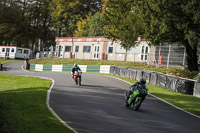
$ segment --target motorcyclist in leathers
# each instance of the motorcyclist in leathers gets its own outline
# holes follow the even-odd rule
[[[147,89],[145,83],[146,85],[146,81],[143,77],[141,80],[140,78],[140,81],[135,83],[135,84],[131,86],[129,92],[127,96],[126,103],[128,101],[129,97],[134,91],[134,90],[139,88],[143,89]]]
[[[74,66],[72,68],[72,73],[71,71],[72,77],[73,79],[74,77],[75,70],[76,71],[81,71],[80,67],[76,64],[74,64]]]

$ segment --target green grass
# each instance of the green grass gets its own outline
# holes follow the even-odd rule
[[[200,116],[200,98],[195,97],[191,95],[187,95],[179,93],[177,93],[173,91],[168,89],[162,88],[161,87],[148,84],[147,83],[148,92],[153,95],[162,99],[180,108],[184,110],[197,115]],[[125,78],[118,76],[108,74],[92,73],[90,74],[94,74],[105,75],[115,77],[126,81],[132,83],[133,85],[136,81],[126,78]]]
[[[3,133],[56,133],[54,132],[63,133],[69,133],[73,132],[71,131],[58,121],[58,119],[53,116],[48,109],[46,103],[46,97],[47,91],[51,85],[51,81],[37,78],[30,77],[14,76],[2,74],[0,76],[0,132]]]
[[[6,59],[4,59],[0,58],[0,64],[4,64],[12,62],[19,61],[19,60]]]
[[[198,72],[195,71],[191,72],[186,68],[182,70],[183,69],[172,68],[168,69],[164,68],[157,68],[154,66],[149,66],[145,63],[133,62],[115,61],[99,60],[89,60],[71,59],[67,59],[49,58],[41,58],[43,59],[38,59],[29,61],[31,65],[32,64],[36,64],[53,65],[68,65],[76,63],[79,65],[112,65],[121,66],[130,67],[139,68],[152,71],[159,72],[166,74],[168,74],[180,77],[187,78],[191,79],[198,80]]]

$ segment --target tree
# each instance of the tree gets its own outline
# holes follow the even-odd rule
[[[101,36],[105,35],[103,33],[103,18],[102,18],[103,16],[101,12],[98,12],[96,13],[92,16],[90,12],[89,15],[85,18],[87,19],[81,19],[81,20],[77,22],[77,30],[75,30],[75,35],[76,37],[91,36]]]
[[[49,1],[47,0],[36,0],[28,1],[25,0],[24,6],[24,10],[25,14],[24,15],[28,18],[28,22],[30,26],[30,39],[32,50],[35,44],[37,48],[39,46],[37,46],[39,39],[40,39],[43,45],[43,47],[47,47],[53,44],[55,44],[55,39],[54,30],[52,27],[50,12],[49,5]]]
[[[27,35],[28,31],[28,24],[26,18],[24,18],[22,14],[22,10],[20,9],[18,4],[15,3],[17,2],[9,1],[1,1],[0,4],[0,44],[6,45],[10,45],[13,44],[19,46],[20,46],[25,43],[28,37]]]
[[[80,19],[77,23],[77,30],[75,30],[74,35],[76,37],[81,37],[88,36],[89,22],[91,18],[91,13],[89,13],[87,17],[84,19]]]
[[[93,15],[88,23],[89,28],[88,31],[88,36],[104,36],[103,29],[103,24],[104,26],[103,19],[103,14],[100,12],[98,12]]]
[[[51,23],[51,19],[49,11],[49,5],[48,0],[14,0],[8,1],[9,0],[4,0],[0,2],[0,41],[6,45],[15,45],[20,46],[31,47],[32,44],[32,49],[36,42],[40,39],[43,44],[50,45],[55,43],[55,39],[54,30],[52,27]]]
[[[125,58],[124,61],[126,61],[127,56],[127,52],[129,49],[137,44],[136,41],[139,35],[141,35],[143,32],[141,22],[138,16],[139,13],[137,9],[138,8],[134,8],[135,6],[133,1],[131,0],[106,0],[106,1],[103,6],[104,24],[104,30],[105,36],[113,40],[117,40],[118,38],[121,42],[121,46],[126,50]]]
[[[97,12],[101,10],[101,5],[103,0],[79,0],[75,1],[67,0],[53,0],[51,4],[51,15],[56,32],[57,36],[61,37],[62,36],[74,36],[74,31],[77,30],[77,22],[86,18],[90,11],[93,15]]]
[[[146,0],[144,1],[140,0],[136,0],[137,6],[140,10],[140,16],[141,16],[144,23],[145,31],[144,36],[151,42],[156,45],[160,42],[178,43],[186,47],[187,59],[188,69],[191,71],[198,71],[197,52],[197,48],[199,44],[200,32],[200,4],[198,0],[158,0]]]

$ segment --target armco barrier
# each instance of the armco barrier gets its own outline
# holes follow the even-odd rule
[[[150,81],[149,83],[153,85],[156,85],[158,74],[154,72],[151,72]]]
[[[151,71],[145,71],[147,70],[143,71],[143,73],[142,77],[146,79],[147,83],[150,83],[151,75]]]
[[[125,73],[126,67],[121,67],[120,70],[120,75],[121,77],[125,77]]]
[[[166,83],[166,88],[169,89],[173,90],[177,92],[177,84],[178,78],[171,76],[167,76]]]
[[[110,69],[110,74],[114,75],[115,67],[116,66],[111,66]]]
[[[126,70],[125,68],[125,76],[126,78],[130,78],[131,77],[131,73],[132,69],[131,68],[127,68]]]
[[[30,64],[30,70],[37,71],[47,71],[62,72],[68,72],[66,71],[70,72],[73,65],[48,65],[34,64]],[[110,65],[79,65],[79,66],[83,73],[84,72],[91,72],[106,73],[110,73]]]
[[[179,78],[177,82],[177,92],[185,94],[188,94],[193,95],[194,89],[194,81],[185,79],[181,79]]]
[[[143,77],[143,70],[139,69],[137,69],[136,80],[140,81],[139,80]]]
[[[111,66],[111,74],[116,75],[123,77],[128,77],[131,79],[139,81],[142,77],[146,79],[149,83],[153,85],[157,85],[164,88],[170,89],[177,92],[185,94],[188,94],[200,97],[200,82],[199,84],[192,80],[175,77],[168,75],[166,75],[161,73],[153,72],[145,70],[134,68],[129,68],[117,66]],[[195,84],[195,91],[194,88],[194,82]]]
[[[193,95],[200,98],[200,82],[195,82],[194,88],[194,92]]]
[[[156,80],[156,85],[161,86],[163,88],[167,87],[166,86],[166,82],[167,76],[163,74],[158,74],[157,81]]]
[[[137,70],[138,69],[131,68],[129,69],[130,73],[130,79],[136,80]]]

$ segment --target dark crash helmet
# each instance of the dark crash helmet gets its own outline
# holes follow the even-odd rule
[[[142,78],[141,77],[140,81],[142,84],[146,84],[146,79]]]
[[[75,67],[79,66],[75,63],[74,66]]]

